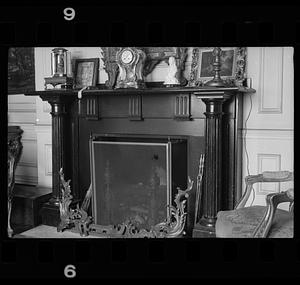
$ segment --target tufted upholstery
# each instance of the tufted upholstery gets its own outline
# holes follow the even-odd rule
[[[216,226],[216,232],[218,237],[231,238],[251,238],[254,231],[263,218],[265,214],[266,210],[266,206],[252,206],[229,211],[222,211],[218,212]],[[277,209],[269,232],[267,236],[269,238],[293,238],[293,213],[279,209]]]

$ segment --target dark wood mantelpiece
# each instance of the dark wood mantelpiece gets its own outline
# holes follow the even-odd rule
[[[122,89],[97,89],[93,88],[82,91],[82,95],[96,96],[113,95],[138,95],[136,94],[153,95],[157,94],[160,95],[168,94],[189,93],[193,93],[201,95],[200,93],[205,92],[216,91],[216,90],[220,92],[227,91],[235,92],[239,91],[244,93],[254,91],[254,90],[249,88],[227,87],[217,87],[219,88],[211,87],[167,87],[169,88],[163,87],[156,87],[152,88],[148,87],[149,88],[139,89],[132,88]],[[62,89],[56,88],[58,89],[51,89],[40,91],[33,91],[24,95],[31,96],[51,95],[68,96],[72,96],[77,95],[79,90],[73,89]]]
[[[103,89],[95,90],[83,90],[82,99],[78,99],[78,91],[60,89],[31,92],[28,96],[40,96],[44,101],[48,101],[52,107],[53,174],[58,172],[62,166],[66,177],[71,180],[72,195],[77,199],[82,199],[89,185],[89,174],[81,175],[84,170],[89,171],[88,156],[88,147],[87,138],[89,132],[106,133],[124,133],[174,135],[183,135],[191,137],[188,173],[195,182],[197,173],[199,154],[205,152],[206,156],[203,184],[203,191],[205,204],[200,209],[201,218],[196,225],[193,236],[200,236],[204,233],[213,234],[215,216],[218,210],[233,208],[241,181],[240,165],[241,161],[241,145],[238,139],[238,133],[242,128],[242,110],[243,94],[255,91],[251,89],[240,89],[236,87],[225,88],[203,87],[181,87],[177,88],[120,89],[114,90]],[[45,207],[45,215],[44,224],[57,225],[58,210],[57,203],[60,188],[59,175],[53,175],[53,190],[52,197]],[[195,193],[190,196],[188,207],[187,232],[192,235],[194,221]],[[118,125],[122,123],[122,128]],[[216,205],[213,201],[218,201]]]

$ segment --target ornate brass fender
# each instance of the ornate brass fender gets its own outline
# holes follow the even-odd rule
[[[188,185],[186,190],[182,190],[177,187],[178,192],[175,197],[174,202],[175,200],[176,207],[170,205],[170,215],[166,220],[154,226],[149,230],[143,229],[139,229],[132,221],[128,220],[121,224],[117,225],[110,225],[108,226],[92,224],[93,218],[87,214],[87,210],[91,196],[91,187],[90,187],[80,209],[78,203],[76,209],[71,209],[70,205],[72,202],[72,198],[70,186],[70,180],[65,181],[63,172],[61,168],[60,173],[60,177],[62,185],[61,192],[62,190],[62,196],[60,200],[60,217],[61,221],[57,228],[57,232],[61,232],[65,229],[75,227],[75,231],[81,234],[81,236],[96,235],[103,237],[124,238],[174,238],[185,234],[184,230],[185,226],[187,213],[185,212],[186,202],[193,185],[193,181],[188,177]]]

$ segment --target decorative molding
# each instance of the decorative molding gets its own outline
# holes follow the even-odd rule
[[[257,155],[258,169],[258,173],[262,173],[265,171],[279,171],[281,168],[281,154],[269,154],[258,153]],[[280,190],[280,184],[275,182],[273,183],[267,183],[267,185],[261,183],[258,185],[257,194],[260,195],[265,195],[270,193],[279,192]],[[268,188],[264,187],[268,186]],[[272,188],[273,185],[273,190]]]
[[[178,95],[174,97],[174,118],[177,119],[185,120],[189,120],[191,116],[190,100],[190,96],[189,94],[185,94],[183,95]]]
[[[265,113],[269,114],[271,113],[282,114],[283,98],[283,74],[284,54],[284,50],[285,49],[281,48],[281,56],[274,57],[274,60],[279,60],[279,65],[277,70],[268,70],[266,71],[265,67],[269,65],[266,64],[266,57],[265,55],[267,46],[260,49],[260,64],[259,89],[260,93],[259,100],[259,108],[258,113]],[[272,96],[272,102],[278,103],[273,107],[268,107],[264,105],[266,100],[266,96]],[[268,80],[270,79],[265,76],[269,74],[274,74],[274,72],[277,76],[277,80]],[[273,90],[269,91],[266,90],[266,84],[270,84],[271,81]]]
[[[32,138],[28,137],[30,138],[22,138],[22,141],[23,143],[26,142],[24,143],[29,142],[30,143],[35,142],[36,144],[37,140],[36,138]]]
[[[42,109],[44,113],[50,113],[51,111],[51,105],[47,102],[43,102],[43,106]]]
[[[95,97],[88,97],[83,100],[83,113],[84,117],[88,120],[98,120],[100,116],[99,115],[98,99]]]
[[[26,96],[23,94],[15,94],[17,95],[9,96],[8,97],[8,105],[25,105],[23,104],[30,105],[35,105],[35,98]]]
[[[243,140],[244,139],[255,140],[259,139],[260,140],[294,140],[294,130],[290,129],[244,129],[242,133]]]
[[[8,115],[8,120],[11,125],[19,125],[23,127],[24,125],[29,124],[34,125],[36,122],[36,113],[28,112],[9,112]]]
[[[24,106],[23,104],[19,104],[17,105],[22,105],[22,108],[14,108],[13,106],[15,106],[16,107],[16,104],[13,104],[14,105],[12,106],[9,105],[13,105],[11,104],[9,104],[8,107],[8,113],[34,113],[36,112],[36,108],[27,108],[29,109],[24,108],[25,102]],[[32,107],[31,105],[30,107]]]
[[[134,121],[135,120],[142,120],[142,97],[139,95],[135,95],[137,96],[130,96],[128,100],[129,100],[128,116],[130,120]]]
[[[29,162],[23,161],[21,160],[18,165],[18,166],[29,167],[37,168],[38,166],[36,162]]]
[[[37,176],[25,175],[20,174],[16,174],[15,177],[16,183],[22,184],[37,185],[38,183],[38,178]]]

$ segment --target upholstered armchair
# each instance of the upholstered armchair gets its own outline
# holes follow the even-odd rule
[[[234,210],[224,211],[219,211],[217,215],[216,228],[216,237],[231,238],[293,238],[294,216],[293,212],[294,198],[294,190],[290,189],[277,193],[273,193],[266,195],[266,206],[261,206],[257,205],[244,207],[246,204],[253,188],[253,184],[264,182],[284,182],[293,180],[293,173],[288,171],[269,171],[256,175],[250,175],[245,178],[246,185],[246,189]],[[289,202],[289,211],[278,209],[277,206],[284,202]]]

